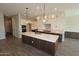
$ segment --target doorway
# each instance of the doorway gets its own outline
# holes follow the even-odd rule
[[[13,35],[12,24],[12,17],[6,16],[4,16],[4,21],[5,27],[6,37],[14,36]]]

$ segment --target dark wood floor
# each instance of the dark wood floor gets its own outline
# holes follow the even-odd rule
[[[26,44],[22,43],[21,39],[16,38],[12,36],[8,36],[6,39],[0,40],[0,56],[50,56],[50,55],[44,52],[33,47]],[[79,40],[77,39],[75,39],[65,38],[65,41],[61,43],[59,43],[58,48],[56,52],[56,56],[79,56]]]
[[[56,56],[79,56],[79,39],[66,38],[65,38],[64,42],[60,43],[58,46],[58,48],[56,52]]]
[[[16,38],[11,36],[8,36],[6,39],[0,40],[0,55],[5,56],[50,56],[50,55],[44,52],[33,47],[26,44],[22,43],[21,39]]]

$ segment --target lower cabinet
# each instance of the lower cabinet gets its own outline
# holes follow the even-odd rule
[[[33,38],[33,46],[37,48],[39,47],[39,40],[37,38]]]
[[[22,40],[23,42],[28,44],[31,45],[32,45],[32,43],[33,39],[30,37],[26,36],[22,36]]]
[[[39,40],[35,38],[23,35],[22,36],[22,41],[27,44],[34,46],[34,47],[38,48]]]
[[[23,35],[22,36],[22,41],[25,43],[30,45],[43,51],[49,53],[47,54],[55,55],[56,45],[55,43],[50,42],[39,39],[27,36]]]
[[[65,37],[67,38],[78,39],[79,39],[79,33],[77,32],[65,32]]]
[[[48,54],[55,55],[56,45],[55,43],[50,42],[42,40],[39,40],[39,49],[40,49],[48,53]]]

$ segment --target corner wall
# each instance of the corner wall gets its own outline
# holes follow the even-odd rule
[[[20,15],[18,13],[16,16],[15,14],[12,18],[13,31],[13,36],[18,37],[16,38],[21,38],[21,32],[20,19]]]
[[[65,13],[65,31],[70,32],[79,32],[79,9],[72,9],[74,10],[69,9],[71,10],[66,10]]]
[[[0,39],[5,39],[5,32],[4,21],[4,16],[1,12],[0,15]]]

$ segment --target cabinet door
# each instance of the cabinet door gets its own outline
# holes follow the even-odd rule
[[[47,41],[41,40],[39,40],[39,49],[40,49],[52,55],[56,54],[54,53],[55,49],[54,50],[55,47],[53,43]]]
[[[43,41],[43,46],[42,46],[44,51],[50,54],[51,52],[51,42],[45,41]]]
[[[44,47],[45,43],[43,40],[39,40],[39,47],[37,47],[41,50],[46,50],[44,49],[45,45]]]
[[[27,44],[32,45],[33,45],[33,38],[28,36],[24,36],[23,34],[22,39],[22,41]]]
[[[35,38],[33,40],[33,46],[37,48],[39,48],[39,39]]]
[[[50,43],[52,42],[44,41],[46,42],[45,45],[44,49],[46,49],[44,51],[52,55],[55,55],[56,48],[56,44],[54,43]]]
[[[33,45],[33,38],[28,36],[26,36],[26,43],[30,45]]]
[[[22,42],[26,43],[26,36],[22,35]]]
[[[49,53],[51,53],[51,43],[47,41],[45,41],[45,44],[44,47],[45,45],[44,49],[46,50],[43,50]]]

